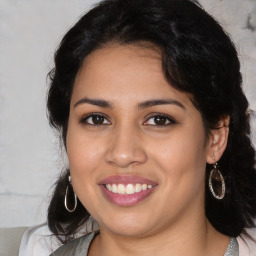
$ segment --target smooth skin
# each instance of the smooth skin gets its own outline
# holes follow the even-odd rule
[[[67,151],[74,190],[83,205],[98,222],[100,227],[100,234],[93,240],[88,256],[111,256],[115,255],[152,256],[158,255],[223,256],[229,243],[230,238],[216,231],[206,219],[204,207],[204,199],[205,173],[206,163],[213,163],[221,158],[227,144],[228,128],[225,124],[227,118],[220,119],[221,128],[211,131],[207,137],[200,112],[195,108],[191,101],[190,96],[171,87],[163,75],[160,51],[156,48],[137,45],[122,45],[112,44],[91,53],[85,60],[76,78],[71,99],[67,138]],[[153,192],[146,198],[137,204],[127,207],[117,205],[106,199],[99,185],[100,181],[110,176],[119,174],[140,176],[154,181],[157,185]]]

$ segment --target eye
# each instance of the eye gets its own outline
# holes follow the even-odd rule
[[[98,113],[94,113],[92,114],[86,115],[86,116],[82,118],[80,122],[83,124],[87,124],[96,126],[107,125],[111,124],[109,120],[103,115]]]
[[[176,123],[173,118],[170,117],[164,114],[159,114],[152,116],[144,123],[145,125],[160,126],[167,126],[173,124],[175,124]]]

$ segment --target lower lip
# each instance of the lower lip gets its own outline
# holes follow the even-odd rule
[[[101,188],[106,198],[111,202],[119,206],[132,206],[140,202],[149,196],[153,191],[155,187],[151,188],[152,189],[143,190],[140,192],[132,194],[120,194],[114,193],[108,190],[104,185],[100,185]]]

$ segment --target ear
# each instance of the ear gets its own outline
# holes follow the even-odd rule
[[[207,152],[206,161],[207,163],[212,164],[216,163],[220,159],[224,152],[226,148],[228,139],[229,130],[230,116],[225,116],[220,119],[220,120],[216,129],[212,129],[210,132],[208,140],[208,148]]]

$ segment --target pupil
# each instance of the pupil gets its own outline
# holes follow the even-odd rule
[[[159,117],[155,117],[155,123],[158,125],[164,125],[166,121],[166,118],[164,117],[157,116]]]
[[[98,125],[102,124],[104,120],[103,117],[99,116],[93,116],[92,119],[93,123]]]

